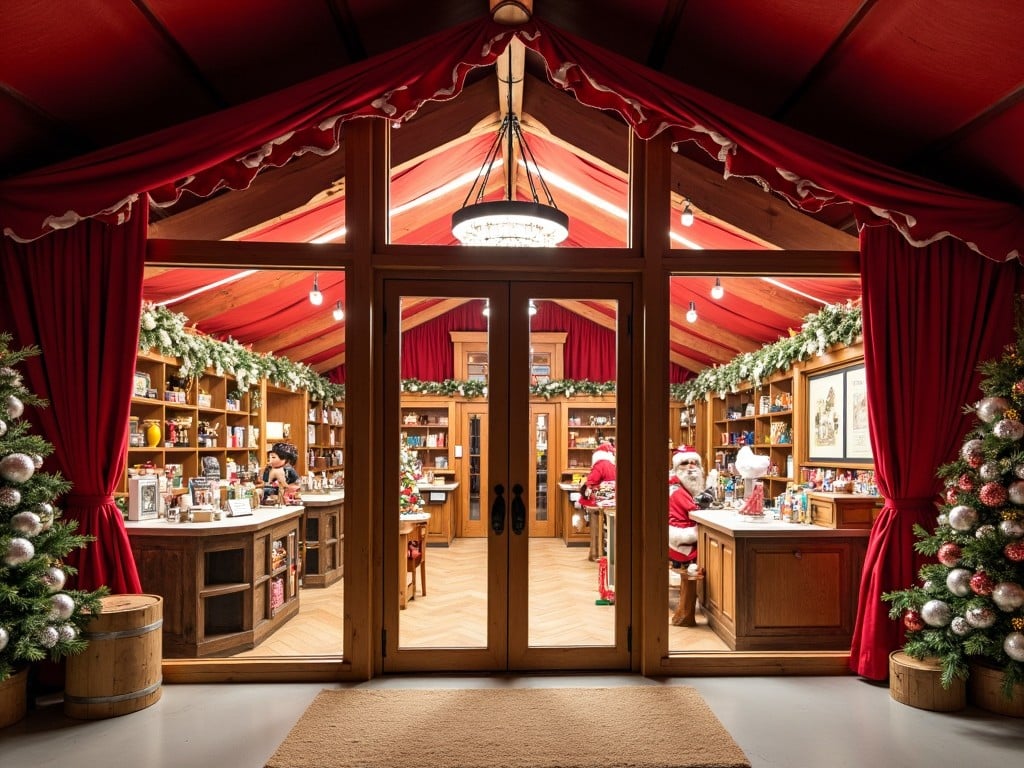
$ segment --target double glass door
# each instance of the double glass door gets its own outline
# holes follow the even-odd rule
[[[383,504],[384,672],[629,668],[631,473],[630,375],[630,285],[612,282],[438,281],[435,274],[385,281]],[[603,456],[615,479],[596,485],[590,497],[581,499],[578,486],[591,470],[591,455]],[[455,361],[456,339],[469,335],[477,339],[466,360]],[[422,553],[416,550],[420,530],[429,531]]]

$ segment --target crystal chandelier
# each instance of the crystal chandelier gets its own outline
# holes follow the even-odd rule
[[[526,247],[554,247],[568,236],[568,216],[556,208],[552,195],[541,175],[535,159],[526,142],[512,104],[512,44],[508,48],[507,110],[495,140],[488,152],[483,165],[468,193],[461,208],[452,215],[452,233],[463,245]],[[486,202],[483,200],[489,179],[500,151],[505,146],[504,200]],[[524,162],[526,177],[532,197],[532,201],[514,200],[514,152],[517,148]],[[542,192],[544,201],[539,198]]]

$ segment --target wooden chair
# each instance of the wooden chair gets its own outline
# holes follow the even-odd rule
[[[419,571],[422,596],[426,596],[426,576],[425,563],[427,551],[427,523],[417,523],[409,533],[407,538],[406,565],[406,572],[412,574],[412,596],[415,597],[416,572]]]

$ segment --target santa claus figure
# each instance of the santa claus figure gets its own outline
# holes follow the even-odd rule
[[[614,499],[614,486],[616,478],[615,455],[614,445],[606,442],[599,445],[592,455],[591,471],[584,480],[581,490],[580,506],[586,508],[598,507],[603,495],[610,495],[612,500]]]
[[[676,568],[696,561],[697,555],[696,542],[697,538],[696,523],[689,517],[691,511],[707,507],[714,498],[707,490],[706,476],[703,469],[700,455],[692,447],[684,446],[673,455],[668,504],[669,516],[669,558]]]

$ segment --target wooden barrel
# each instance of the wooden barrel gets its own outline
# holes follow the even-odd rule
[[[83,636],[90,642],[85,652],[67,658],[64,703],[65,715],[79,719],[100,719],[119,716],[146,708],[159,700],[162,692],[162,596],[143,594],[139,595],[115,595],[102,598],[102,612],[87,625]]]
[[[0,729],[19,721],[25,716],[27,709],[27,683],[28,671],[26,667],[0,682]]]
[[[1003,692],[1003,671],[982,664],[971,662],[968,684],[970,702],[981,709],[998,714],[1024,719],[1024,684],[1017,683],[1011,691],[1011,697],[1007,698]]]
[[[934,659],[916,659],[901,651],[894,651],[889,656],[890,690],[891,698],[901,703],[918,708],[943,712],[960,710],[966,707],[966,687],[963,679],[954,679],[949,688],[943,688],[941,681],[941,665]]]

